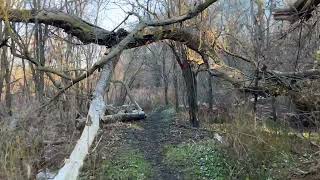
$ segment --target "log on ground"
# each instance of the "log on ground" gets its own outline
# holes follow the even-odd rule
[[[112,123],[121,121],[122,122],[126,122],[142,120],[146,118],[146,116],[144,112],[142,111],[136,111],[138,112],[126,113],[120,113],[112,115],[109,115],[102,117],[101,121],[104,123]]]
[[[101,122],[106,124],[111,123],[120,122],[124,122],[137,121],[142,120],[146,118],[146,114],[142,111],[136,111],[138,112],[125,113],[121,113],[110,115],[103,116],[101,119]],[[87,118],[79,118],[81,119],[76,119],[75,124],[75,126],[77,130],[82,130],[85,126],[87,122]]]

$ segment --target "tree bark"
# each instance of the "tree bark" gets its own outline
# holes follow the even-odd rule
[[[170,46],[171,49],[176,59],[176,60],[180,67],[182,71],[182,75],[184,79],[185,83],[187,99],[189,107],[189,118],[190,122],[193,127],[199,127],[200,125],[198,117],[198,113],[197,94],[197,84],[196,73],[192,71],[192,70],[191,66],[187,60],[187,58],[186,53],[181,44],[176,44],[175,46],[171,45]],[[179,53],[178,53],[176,49],[178,49]]]
[[[110,115],[108,115],[101,117],[101,122],[106,124],[118,122],[124,122],[137,121],[145,119],[146,117],[145,113],[142,111],[136,111],[138,112],[125,113],[121,113]],[[83,130],[84,126],[85,127],[87,119],[85,118],[83,119],[76,119],[75,125],[77,130]]]
[[[152,23],[148,22],[145,22],[145,26],[163,26],[159,27],[148,28],[144,31],[140,32],[127,44],[125,48],[134,48],[162,40],[169,39],[175,41],[184,43],[189,48],[200,54],[206,63],[208,63],[210,72],[214,75],[222,78],[232,83],[238,85],[244,83],[244,76],[242,72],[235,68],[227,66],[227,65],[217,58],[215,58],[216,52],[211,46],[204,41],[201,41],[198,33],[191,29],[168,28],[164,25],[171,23],[181,22],[198,14],[206,7],[215,2],[215,0],[208,0],[203,3],[193,8],[187,13],[184,15],[166,20]],[[36,20],[41,23],[58,27],[64,29],[68,33],[78,38],[84,43],[94,43],[105,46],[109,48],[116,45],[131,33],[123,29],[116,32],[111,32],[91,24],[76,17],[65,13],[52,10],[51,11],[47,10],[36,11],[32,10],[10,10],[8,19],[12,22],[35,22]],[[0,14],[0,18],[4,15]],[[95,68],[91,69],[95,71]],[[92,72],[90,68],[89,72]]]
[[[44,66],[45,64],[44,53],[43,29],[41,25],[42,24],[39,24],[38,20],[35,20],[35,32],[34,36],[35,40],[35,54],[34,56],[41,66]],[[37,97],[41,103],[43,101],[44,93],[44,72],[42,71],[36,71],[34,75],[36,76],[34,78],[35,82],[35,86]],[[37,0],[33,0],[33,5],[35,8],[35,10],[40,10],[41,6],[39,1]]]
[[[108,115],[101,118],[102,122],[107,123],[112,123],[120,121],[125,122],[141,120],[146,118],[146,116],[144,112],[142,111],[136,111],[138,112],[126,113],[120,113],[112,115]]]
[[[2,92],[3,86],[4,76],[4,72],[5,72],[3,68],[3,63],[4,59],[3,54],[3,49],[0,49],[1,54],[0,63],[0,100],[1,102]],[[2,21],[0,21],[0,38],[1,40],[4,39],[3,36],[4,33],[3,28]]]
[[[177,64],[174,60],[173,62],[173,83],[174,87],[175,103],[175,107],[176,111],[179,111],[179,100],[178,87],[179,89],[178,85],[177,70]]]
[[[104,95],[110,83],[112,73],[113,73],[115,66],[119,59],[119,55],[128,44],[139,31],[145,27],[145,24],[139,24],[133,31],[100,60],[94,64],[94,68],[90,69],[92,75],[93,71],[103,65],[103,68],[96,86],[96,88],[93,94],[93,99],[90,106],[89,111],[87,118],[87,123],[83,131],[81,136],[76,145],[70,156],[70,158],[60,170],[54,180],[73,180],[78,177],[79,171],[83,164],[84,159],[89,152],[89,149],[98,131],[100,118],[104,115],[105,110]],[[70,84],[62,90],[53,98],[46,104],[50,103],[57,98],[60,94],[65,92],[69,88],[74,84]],[[76,80],[76,84],[77,83],[86,77],[81,76]],[[87,74],[83,75],[87,77]]]
[[[168,94],[168,79],[166,69],[166,59],[165,57],[166,53],[163,53],[162,62],[162,74],[164,89],[165,105],[167,106],[169,105]],[[165,52],[165,47],[163,47],[163,51]]]
[[[5,80],[6,84],[6,91],[5,100],[6,104],[7,112],[11,117],[12,115],[12,102],[11,85],[11,72],[9,68],[9,63],[7,63],[6,70]]]
[[[111,79],[114,69],[115,65],[118,61],[118,57],[116,57],[111,59],[104,65],[102,70],[93,95],[93,99],[90,106],[86,124],[81,136],[76,145],[70,156],[66,161],[64,166],[60,169],[57,175],[54,179],[57,180],[73,180],[77,179],[80,169],[86,156],[89,152],[90,145],[92,144],[94,139],[97,134],[99,127],[99,123],[101,118],[104,114],[105,110],[105,106],[104,95],[110,83]]]
[[[197,94],[197,85],[196,76],[194,72],[193,72],[189,63],[187,62],[185,62],[183,69],[182,67],[182,72],[186,85],[187,94],[188,98],[189,110],[190,123],[191,123],[193,127],[199,127],[200,123],[199,124],[198,113]]]
[[[212,80],[212,76],[209,72],[208,75],[208,101],[209,109],[212,110],[213,106],[213,93]]]
[[[310,1],[304,0],[296,0],[293,4],[292,6],[279,9],[275,9],[273,13],[275,21],[276,20],[284,20],[289,21],[292,23],[296,22],[297,21],[302,18],[303,18],[307,20],[312,17],[312,11],[314,11],[320,2],[320,0],[308,0]]]
[[[5,96],[6,108],[6,112],[10,115],[12,115],[11,105],[11,101],[12,97],[11,96],[10,79],[10,72],[8,58],[8,53],[7,55],[8,48],[5,46],[2,47],[1,61],[1,65],[0,80],[0,102],[1,100],[1,96],[4,85],[3,83],[5,82]],[[4,30],[4,39],[7,39],[8,37],[7,27],[5,25]]]

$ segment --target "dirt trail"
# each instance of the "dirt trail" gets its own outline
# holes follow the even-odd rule
[[[102,135],[103,139],[100,143],[99,147],[95,154],[97,155],[96,159],[102,163],[104,158],[108,162],[113,162],[114,159],[119,156],[119,152],[125,152],[129,150],[137,150],[138,152],[143,154],[145,160],[151,165],[152,171],[152,179],[157,180],[170,180],[183,179],[183,173],[176,169],[165,164],[165,151],[167,146],[183,143],[195,142],[206,139],[213,138],[213,133],[203,130],[190,127],[189,122],[180,117],[178,118],[174,110],[172,109],[161,109],[154,112],[148,113],[148,117],[144,120],[137,122],[133,122],[130,124],[122,123],[105,125]]]
[[[126,133],[125,140],[133,147],[140,150],[145,156],[146,160],[150,162],[154,171],[154,175],[153,179],[160,180],[160,179],[167,180],[183,179],[182,177],[182,173],[175,170],[167,166],[163,161],[164,157],[164,151],[166,145],[173,145],[178,144],[182,142],[189,142],[198,140],[210,137],[209,133],[192,128],[184,122],[183,124],[176,122],[173,115],[164,111],[158,111],[150,114],[148,118],[144,121],[137,123],[137,125],[141,126],[144,130],[139,130],[129,129]]]
[[[150,162],[154,171],[154,179],[173,180],[177,179],[181,179],[181,175],[177,172],[175,172],[163,163],[163,153],[164,145],[169,142],[168,136],[170,135],[170,126],[171,122],[166,122],[159,111],[155,113],[151,114],[151,116],[146,119],[147,120],[140,124],[142,125],[143,131],[132,131],[128,134],[127,139],[131,141],[133,146],[141,151],[145,155],[146,160]]]

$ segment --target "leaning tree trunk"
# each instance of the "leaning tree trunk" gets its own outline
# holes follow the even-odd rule
[[[190,64],[187,62],[183,63],[182,72],[186,84],[187,96],[188,96],[189,112],[190,121],[193,127],[199,127],[198,113],[197,94],[197,86],[196,75],[192,70]]]
[[[12,99],[10,82],[11,80],[11,73],[9,67],[9,63],[6,59],[7,62],[6,67],[5,79],[6,85],[5,87],[6,89],[5,93],[6,92],[5,98],[6,106],[7,111],[8,115],[12,116]],[[7,51],[7,47],[5,47],[4,50],[5,53]]]
[[[84,159],[89,152],[90,145],[92,144],[95,137],[98,131],[99,127],[99,122],[105,111],[105,106],[104,95],[110,83],[114,68],[118,60],[118,57],[115,57],[107,62],[103,67],[93,95],[93,99],[90,106],[86,124],[81,136],[69,158],[66,161],[64,166],[59,170],[58,174],[55,178],[55,180],[59,180],[76,179],[79,173],[79,171],[83,164]]]

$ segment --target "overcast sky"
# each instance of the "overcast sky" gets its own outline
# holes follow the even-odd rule
[[[121,8],[117,5],[114,3],[110,3],[101,11],[100,11],[98,24],[99,26],[109,30],[113,30],[117,25],[125,19],[127,15],[124,11],[130,11],[130,7],[127,5],[122,5]],[[123,24],[124,25],[120,26],[126,29],[130,29],[133,23],[138,21],[137,20],[135,17],[134,17],[132,17],[127,20],[127,23]]]

